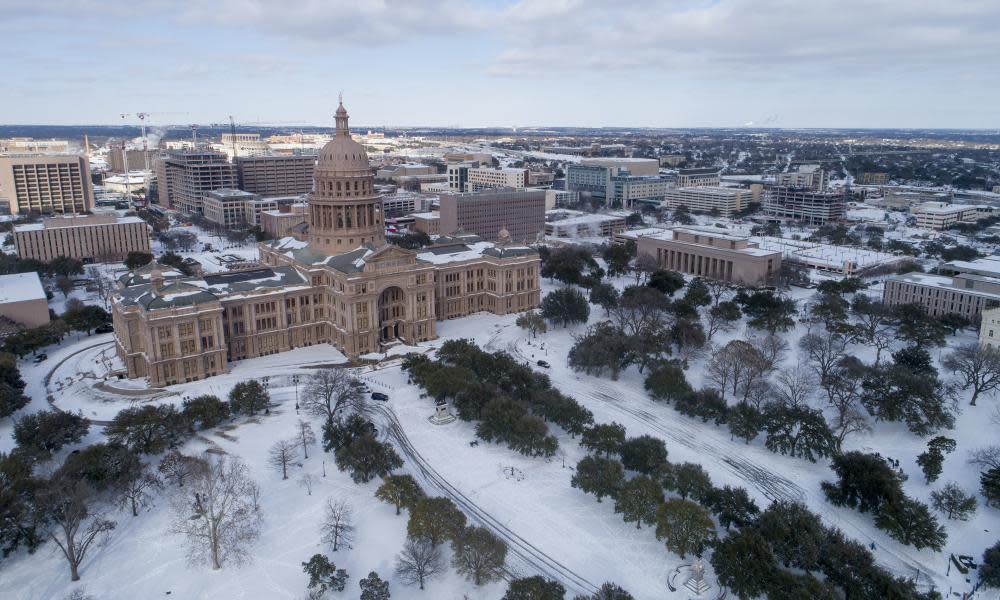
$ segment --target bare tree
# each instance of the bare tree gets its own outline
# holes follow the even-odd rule
[[[288,479],[287,471],[288,466],[298,458],[298,440],[279,440],[272,445],[269,451],[268,464],[275,470],[281,472],[283,481]]]
[[[314,484],[316,480],[311,474],[305,473],[299,477],[298,481],[299,485],[307,490],[307,495],[311,496]]]
[[[133,517],[138,516],[138,508],[151,505],[152,499],[151,492],[163,488],[161,480],[149,470],[148,466],[137,460],[125,471],[116,486],[119,508],[123,510],[126,506],[130,506]]]
[[[835,417],[832,424],[838,450],[848,434],[865,432],[871,429],[867,413],[860,405],[860,399],[863,391],[862,384],[867,369],[859,360],[852,358],[843,358],[829,372],[823,386],[827,393],[829,405],[835,410]]]
[[[984,471],[997,468],[1000,468],[1000,446],[994,445],[977,449],[970,452],[968,462],[977,465]]]
[[[420,589],[424,589],[424,585],[427,580],[445,571],[445,565],[440,547],[431,543],[429,539],[422,537],[416,538],[410,537],[405,541],[403,549],[396,559],[396,573],[404,584],[409,585],[419,583]]]
[[[892,340],[891,329],[891,310],[882,303],[856,299],[852,308],[852,313],[858,317],[857,328],[860,339],[866,344],[876,349],[875,367],[879,365],[882,352],[888,349],[891,345]]]
[[[176,450],[170,450],[161,461],[158,470],[170,484],[175,484],[179,487],[183,487],[186,480],[196,475],[208,470],[209,464],[205,459],[193,456],[185,455]]]
[[[639,255],[634,262],[632,268],[635,280],[637,286],[652,273],[657,270],[659,266],[654,256],[647,253]]]
[[[807,358],[819,377],[819,384],[823,385],[830,371],[834,366],[845,354],[847,346],[847,339],[841,334],[824,330],[822,333],[807,333],[799,340],[799,346]]]
[[[963,390],[973,389],[970,405],[975,406],[979,395],[983,393],[990,393],[1000,385],[1000,351],[990,346],[973,343],[960,346],[947,356],[941,364],[947,369],[954,373],[958,373],[961,377]]]
[[[765,359],[768,372],[775,370],[785,359],[790,347],[787,341],[781,336],[774,334],[766,334],[768,335],[756,336],[750,340],[751,344]]]
[[[80,579],[79,568],[91,548],[98,547],[106,543],[116,526],[116,522],[107,519],[91,508],[96,500],[96,492],[86,481],[73,481],[67,478],[57,478],[49,483],[39,494],[37,499],[46,526],[45,535],[55,543],[69,564],[72,582]]]
[[[715,384],[724,396],[728,387],[735,397],[742,393],[745,399],[757,381],[762,379],[770,368],[770,363],[767,358],[750,343],[742,340],[733,340],[717,351],[706,366],[706,376],[709,381]]]
[[[308,459],[308,447],[316,443],[316,437],[310,423],[301,419],[298,422],[298,434],[299,442],[302,447],[304,459]]]
[[[815,394],[817,388],[815,374],[797,362],[794,367],[780,371],[776,376],[778,397],[786,404],[791,406],[800,407],[807,404],[809,399]]]
[[[246,465],[236,457],[222,456],[207,469],[190,480],[187,491],[174,494],[171,499],[172,517],[171,532],[185,536],[188,542],[188,559],[192,563],[208,558],[213,569],[219,569],[226,562],[243,563],[249,559],[249,547],[259,536],[263,517],[258,502],[259,488],[250,477]]]
[[[311,377],[303,390],[301,406],[312,414],[330,420],[337,420],[343,411],[348,410],[362,414],[367,413],[367,403],[358,383],[346,370],[338,368],[318,369]]]
[[[332,551],[336,552],[341,545],[349,546],[353,542],[354,528],[352,521],[353,511],[351,505],[345,501],[329,498],[326,503],[325,517],[322,527],[323,534],[322,541],[331,545]]]
[[[721,280],[709,279],[704,279],[705,283],[713,300],[713,306],[718,305],[726,293],[730,290],[731,284]]]

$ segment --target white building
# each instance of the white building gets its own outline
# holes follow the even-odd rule
[[[549,189],[545,191],[545,210],[548,211],[558,208],[564,208],[568,206],[575,206],[579,201],[579,192],[571,191]]]
[[[990,217],[996,214],[997,209],[984,205],[972,205],[950,204],[943,202],[925,202],[912,208],[911,213],[915,216],[917,221],[916,225],[920,228],[936,230],[942,230],[958,223],[973,223],[979,219]]]
[[[775,184],[783,187],[806,188],[815,191],[823,191],[828,187],[829,179],[829,174],[815,164],[798,165],[795,171],[777,174]]]
[[[751,191],[737,188],[705,186],[670,188],[665,191],[663,206],[670,209],[674,209],[680,206],[685,206],[691,211],[708,213],[714,211],[724,216],[729,216],[742,210],[749,202],[751,198]]]
[[[481,167],[468,169],[464,192],[476,192],[489,189],[510,188],[520,189],[528,186],[528,169],[507,168],[497,169]]]
[[[252,133],[223,133],[221,137],[221,143],[213,145],[213,148],[226,154],[231,161],[236,156],[262,156],[268,154],[270,150],[268,144],[260,138],[260,134]]]
[[[582,158],[580,164],[587,166],[598,166],[607,168],[615,171],[623,169],[628,171],[630,175],[637,176],[656,176],[659,172],[659,160],[652,158],[630,158],[608,157],[597,157],[595,158]]]
[[[979,339],[980,345],[989,346],[1000,350],[1000,308],[993,308],[982,311],[982,322],[980,330]]]

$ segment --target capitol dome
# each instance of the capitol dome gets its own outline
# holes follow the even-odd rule
[[[336,126],[335,137],[322,148],[318,156],[317,169],[342,172],[347,171],[370,171],[367,153],[363,146],[351,138],[348,126],[348,114],[341,101],[335,114]]]

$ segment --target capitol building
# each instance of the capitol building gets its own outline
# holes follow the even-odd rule
[[[260,263],[237,270],[188,278],[172,268],[153,263],[121,277],[113,305],[113,320],[117,349],[130,378],[147,378],[152,387],[197,380],[228,371],[228,362],[277,353],[300,347],[330,343],[350,358],[382,351],[399,344],[412,344],[436,338],[436,321],[487,312],[500,315],[534,309],[539,305],[539,257],[535,249],[510,243],[503,235],[497,243],[484,242],[474,235],[459,232],[437,238],[432,246],[413,251],[386,243],[381,197],[373,190],[373,175],[365,149],[350,137],[347,111],[341,103],[336,112],[336,136],[320,151],[307,213],[308,235],[304,241],[290,237],[259,244]]]

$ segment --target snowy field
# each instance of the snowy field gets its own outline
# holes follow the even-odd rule
[[[48,352],[48,360],[36,366],[28,359],[20,365],[33,403],[19,414],[45,409],[47,394],[57,406],[103,422],[132,403],[181,403],[185,397],[211,392],[223,398],[237,381],[267,378],[274,405],[270,415],[237,420],[235,427],[203,432],[183,446],[184,453],[223,452],[243,457],[263,491],[264,528],[249,565],[212,572],[206,564],[188,565],[182,539],[168,533],[167,499],[160,493],[153,508],[134,518],[127,512],[109,511],[119,525],[109,544],[87,557],[79,584],[71,585],[65,561],[48,542],[31,557],[22,551],[0,563],[0,585],[5,599],[59,599],[80,586],[100,600],[162,597],[197,598],[303,598],[306,582],[300,563],[323,551],[351,575],[346,592],[333,597],[357,597],[357,581],[373,569],[390,582],[393,598],[499,599],[507,586],[502,582],[478,588],[451,570],[423,591],[405,586],[393,575],[393,562],[405,539],[406,515],[372,498],[379,481],[357,486],[334,466],[331,456],[314,447],[309,460],[300,460],[286,482],[266,464],[268,448],[277,440],[291,437],[298,419],[292,375],[308,376],[313,366],[342,364],[346,358],[331,346],[322,345],[231,364],[229,374],[159,390],[145,388],[144,382],[105,380],[105,372],[118,368],[111,335],[75,336]],[[657,541],[650,526],[638,530],[613,513],[613,500],[598,501],[569,485],[573,466],[585,453],[577,442],[558,430],[561,451],[552,459],[526,458],[498,444],[468,445],[475,438],[473,424],[458,421],[441,427],[428,422],[434,404],[407,380],[393,357],[380,366],[357,371],[372,388],[391,397],[375,414],[381,437],[395,444],[406,466],[430,495],[449,495],[474,522],[490,527],[509,543],[508,568],[513,575],[543,574],[563,581],[570,597],[609,580],[622,584],[640,600],[688,598],[665,588],[668,574],[684,562]],[[833,477],[826,460],[813,463],[768,452],[760,439],[750,445],[731,440],[727,430],[680,415],[668,406],[651,401],[643,389],[643,378],[633,366],[616,381],[575,373],[565,364],[568,351],[585,326],[553,329],[532,341],[514,323],[516,317],[484,314],[438,323],[439,338],[413,350],[432,351],[448,339],[469,338],[488,351],[504,350],[533,365],[541,358],[549,362],[552,383],[593,411],[596,422],[620,422],[631,436],[649,434],[665,440],[671,462],[699,462],[717,485],[742,485],[762,507],[774,499],[800,500],[852,538],[871,546],[878,562],[896,575],[916,578],[923,588],[964,591],[969,588],[955,569],[948,575],[947,554],[980,556],[1000,530],[1000,511],[983,505],[969,522],[945,521],[949,536],[943,553],[903,546],[874,527],[871,516],[828,504],[819,485]],[[909,478],[903,486],[907,494],[928,504],[931,491],[952,480],[967,490],[978,490],[978,469],[965,463],[969,450],[998,441],[987,423],[999,401],[989,396],[970,408],[967,395],[962,397],[955,429],[947,434],[958,441],[958,450],[947,456],[941,481],[926,486],[914,459],[927,444],[898,424],[878,423],[870,434],[848,436],[844,450],[874,451],[897,459]],[[357,534],[352,548],[332,553],[320,542],[319,526],[326,498],[344,499],[353,504]],[[702,385],[705,358],[693,360],[687,375],[693,387]],[[12,448],[12,418],[0,421],[0,451]],[[306,472],[320,480],[310,497],[296,482]],[[754,334],[740,329],[716,336],[716,345]],[[784,336],[794,349],[807,328],[800,324]],[[873,350],[855,345],[850,351],[866,362],[874,360]],[[102,440],[101,427],[94,425],[81,446]],[[976,340],[972,331],[948,339],[949,346]],[[802,303],[813,291],[794,288],[791,295]],[[592,306],[590,323],[604,319],[604,310]],[[946,348],[931,351],[938,366]],[[784,368],[795,365],[795,351],[790,352]],[[622,277],[614,282],[619,288],[633,281]],[[543,281],[543,294],[557,287]]]

